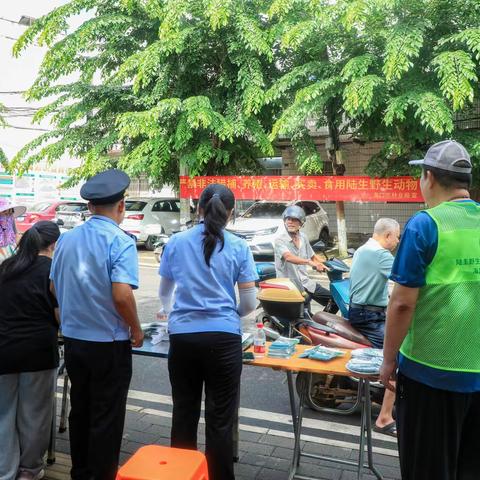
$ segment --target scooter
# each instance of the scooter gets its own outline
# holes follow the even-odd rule
[[[371,347],[369,340],[351,326],[347,319],[349,300],[349,280],[343,277],[350,269],[342,260],[334,258],[328,259],[325,254],[326,247],[321,241],[313,246],[315,251],[322,251],[327,259],[324,263],[327,268],[332,296],[344,317],[321,311],[311,315],[305,305],[305,295],[289,279],[273,279],[259,283],[260,291],[258,296],[263,310],[256,320],[263,323],[266,335],[272,340],[280,336],[299,337],[303,344],[324,346],[336,348],[354,349]],[[358,382],[355,378],[330,375],[314,375],[306,401],[307,406],[318,411],[349,415],[357,410],[361,400],[358,395]],[[383,401],[384,387],[378,383],[371,383],[372,399],[379,404]],[[297,392],[301,389],[307,375],[299,373],[296,382]],[[338,408],[348,403],[354,403],[350,408]]]
[[[154,251],[153,251],[155,258],[156,259],[158,263],[160,263],[163,252],[164,247],[168,242],[170,238],[168,235],[164,234],[159,234],[161,235],[156,235],[154,239],[153,238]]]

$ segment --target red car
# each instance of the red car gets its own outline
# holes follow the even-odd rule
[[[73,211],[77,212],[80,210],[88,210],[87,204],[84,202],[68,201],[44,201],[33,205],[27,209],[27,211],[24,215],[17,218],[16,223],[17,229],[19,233],[23,233],[31,227],[35,223],[42,220],[54,220],[57,212],[62,211]]]

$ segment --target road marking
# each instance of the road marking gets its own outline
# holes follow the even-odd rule
[[[350,442],[317,436],[302,434],[302,440],[308,442],[354,450],[359,450],[359,444],[354,442]],[[262,435],[269,435],[276,437],[288,438],[292,439],[292,446],[294,437],[293,433],[266,427],[258,427],[254,425],[247,425],[240,422],[239,431],[258,433]],[[138,405],[127,404],[127,411],[133,412],[146,415],[151,415],[168,419],[172,419],[172,413],[152,408],[145,408]],[[340,427],[347,427],[344,425],[333,422],[324,422],[321,420],[311,420],[314,422],[321,422],[335,427],[327,430],[348,435],[352,435],[358,437],[359,431],[359,427],[352,427],[346,428],[344,432]],[[391,457],[398,457],[398,452],[396,448],[396,440],[394,440],[395,444],[392,449],[373,446],[373,452],[383,455],[387,455]],[[387,441],[385,435],[379,436],[372,432],[372,437]],[[200,423],[205,424],[204,418],[200,417]],[[246,417],[241,413],[244,409],[240,409],[240,417]],[[61,398],[62,394],[57,392],[57,398]],[[303,419],[304,426],[307,426],[305,422],[310,419]],[[146,392],[136,392],[139,393],[148,393]],[[307,427],[311,429],[316,427]],[[253,409],[245,409],[251,411]]]
[[[301,434],[301,439],[304,441],[331,446],[344,448],[356,450],[359,450],[359,444],[357,443],[347,442],[339,440],[325,438],[314,436]],[[396,457],[398,457],[398,451],[390,449],[373,446],[372,451],[375,453]],[[266,434],[286,438],[294,438],[294,434],[290,432],[286,432],[282,431],[269,429]]]
[[[359,427],[336,422],[307,418],[303,417],[303,426],[308,429],[339,433],[347,435],[358,436]],[[260,410],[241,407],[239,411],[240,417],[252,420],[260,420],[285,425],[292,426],[292,419],[290,415]],[[173,404],[171,396],[164,395],[135,390],[129,390],[128,397],[133,400],[137,400],[164,405],[172,406]],[[379,440],[396,444],[397,442],[396,438],[372,432],[372,438]],[[171,413],[158,410],[135,406],[131,407],[139,407],[131,410],[134,411],[142,411],[143,413],[158,412],[163,412],[159,416],[171,417]],[[63,380],[61,377],[56,384],[63,387]],[[204,410],[204,404],[202,401],[202,410]]]
[[[257,420],[267,421],[291,426],[293,422],[290,415],[255,409],[240,407],[239,415],[242,417]],[[331,431],[351,435],[358,435],[358,427],[330,421],[306,418],[304,416],[303,423],[304,427],[317,430]],[[173,405],[171,397],[169,396],[134,390],[130,390],[128,396],[133,399],[169,405]],[[379,434],[372,432],[372,437],[379,440],[396,443],[396,439],[392,437]],[[202,401],[202,409],[205,407]]]
[[[137,264],[141,267],[152,268],[158,269],[159,265],[157,262],[157,264],[151,263],[141,263]]]
[[[302,434],[300,438],[304,441],[320,444],[345,448],[350,449],[359,450],[359,444],[357,443],[349,442],[310,435]],[[239,430],[244,431],[286,438],[294,439],[294,433],[263,427],[257,427],[239,423]],[[172,418],[172,413],[159,410],[146,408],[137,412],[167,418]],[[398,456],[395,443],[395,449],[391,449],[378,447],[374,447],[372,452],[390,456]],[[356,427],[354,436],[358,436],[359,431],[359,427]],[[203,417],[201,417],[199,423],[204,424],[205,422]]]

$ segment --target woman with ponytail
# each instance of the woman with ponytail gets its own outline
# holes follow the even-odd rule
[[[21,238],[14,255],[5,260],[0,267],[0,480],[32,480],[43,478],[43,457],[48,447],[52,419],[53,401],[58,363],[56,301],[50,291],[49,275],[54,247],[60,233],[57,225],[52,222],[40,221],[32,226]]]
[[[255,309],[255,282],[257,275],[252,254],[246,242],[224,230],[233,212],[235,199],[232,191],[222,185],[212,184],[203,191],[200,197],[198,211],[201,220],[200,224],[191,229],[173,236],[166,246],[162,258],[160,270],[160,297],[163,313],[167,315],[170,338],[170,346],[168,366],[173,398],[173,412],[171,438],[172,447],[197,449],[197,431],[201,410],[202,390],[205,385],[206,452],[210,480],[234,480],[233,457],[233,427],[242,366],[241,329],[241,318]],[[237,306],[235,290],[236,285],[239,290],[240,301]],[[175,300],[172,307],[172,296],[175,288]]]

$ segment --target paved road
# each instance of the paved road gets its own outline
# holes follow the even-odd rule
[[[291,433],[290,412],[287,387],[283,373],[265,369],[245,366],[243,370],[241,400],[242,409],[240,422],[248,428],[251,426],[268,428],[272,430]],[[170,396],[171,392],[168,379],[167,362],[162,359],[154,359],[146,357],[134,357],[134,375],[130,389],[138,393],[138,398],[145,405],[157,411],[159,415],[169,416],[171,412]],[[348,416],[330,415],[309,410],[306,414],[307,422],[309,426],[307,433],[319,439],[328,445],[349,447],[358,433],[359,418],[358,414]],[[158,306],[157,294],[159,281],[157,264],[151,252],[140,250],[140,288],[135,292],[139,313],[142,323],[153,322]],[[374,434],[376,448],[382,453],[389,455],[396,455],[396,443],[393,438]],[[244,318],[244,331],[253,330],[255,315]],[[317,279],[327,287],[328,283],[325,275],[320,275]],[[374,406],[374,416],[378,412],[378,408]]]

